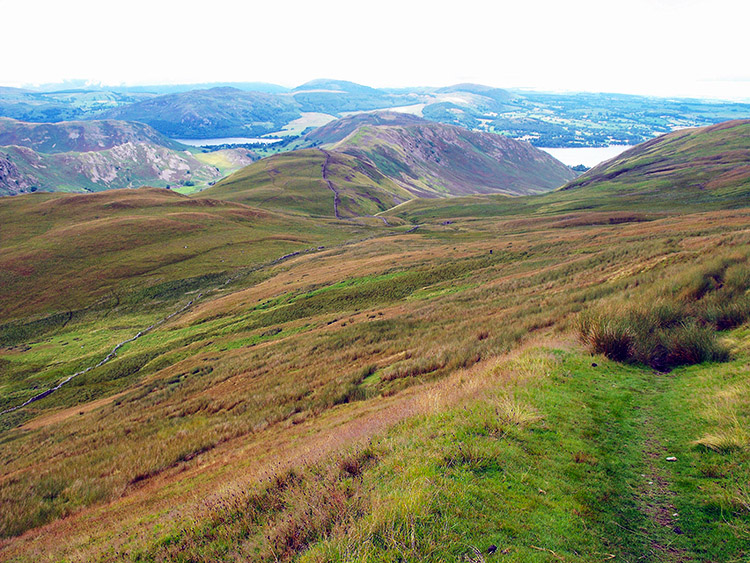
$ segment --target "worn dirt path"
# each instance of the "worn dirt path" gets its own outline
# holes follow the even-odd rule
[[[683,533],[679,523],[679,515],[673,501],[676,495],[669,480],[668,463],[680,463],[679,459],[673,462],[666,459],[673,455],[663,443],[659,429],[659,421],[656,415],[654,403],[659,391],[653,384],[643,397],[642,407],[644,414],[643,422],[645,438],[643,448],[644,469],[641,474],[642,480],[637,494],[641,512],[645,515],[647,524],[642,530],[648,541],[648,547],[652,560],[665,563],[686,563],[694,561],[693,557],[684,549],[676,547],[674,543]],[[665,374],[660,374],[656,377],[665,378]]]
[[[326,182],[329,188],[334,194],[334,208],[335,216],[338,220],[342,218],[339,212],[340,196],[338,191],[332,182],[329,178],[328,172],[328,168],[331,158],[330,153],[322,149],[318,149],[325,155],[325,160],[322,166],[322,177]]]

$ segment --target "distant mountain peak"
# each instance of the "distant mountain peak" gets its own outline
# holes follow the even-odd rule
[[[339,91],[347,93],[378,93],[377,89],[352,82],[343,80],[329,79],[314,79],[303,84],[293,89],[292,92],[312,90],[318,90]]]

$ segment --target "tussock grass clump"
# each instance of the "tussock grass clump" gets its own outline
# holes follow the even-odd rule
[[[184,523],[169,531],[144,550],[133,554],[136,561],[212,561],[249,560],[261,562],[294,560],[311,545],[326,539],[347,522],[361,518],[370,510],[370,493],[363,485],[363,474],[377,464],[377,456],[370,446],[343,452],[338,459],[334,457],[312,465],[284,470],[270,477],[261,485],[247,489],[240,487],[226,490],[205,501],[200,523]]]
[[[665,370],[682,365],[691,365],[709,361],[727,361],[730,353],[717,339],[717,332],[739,326],[750,318],[750,267],[745,256],[721,257],[688,272],[675,283],[662,291],[651,306],[615,305],[581,314],[578,323],[579,338],[595,352],[603,354],[614,361],[641,363],[659,370]]]

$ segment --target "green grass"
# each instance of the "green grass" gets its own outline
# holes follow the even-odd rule
[[[334,215],[334,195],[323,177],[323,166],[326,161],[326,153],[316,149],[308,149],[280,154],[257,162],[230,176],[203,192],[202,196],[243,203],[267,209],[291,211],[306,215],[330,217]],[[340,195],[339,213],[341,217],[353,218],[378,213],[414,196],[375,168],[348,155],[333,153],[327,168],[329,178]]]
[[[229,559],[324,561],[535,561],[662,560],[667,545],[682,557],[716,561],[740,560],[746,554],[750,520],[747,504],[747,446],[719,452],[696,445],[695,439],[708,429],[723,427],[731,417],[710,418],[710,407],[701,404],[706,389],[721,397],[722,390],[748,386],[741,374],[747,358],[721,369],[691,368],[666,376],[601,360],[595,368],[587,355],[552,349],[537,349],[483,372],[466,373],[457,384],[470,398],[457,407],[441,408],[403,423],[357,452],[278,477],[259,492],[234,491],[230,500],[207,507],[208,517],[198,526],[184,526],[167,532],[144,551],[133,554],[134,561]],[[682,535],[651,517],[648,507],[673,501]],[[667,480],[668,491],[649,492],[655,475]],[[654,460],[648,455],[656,441],[665,447]],[[748,400],[736,389],[737,410]],[[679,458],[673,465],[665,460],[670,454]],[[746,411],[737,422],[748,421]]]

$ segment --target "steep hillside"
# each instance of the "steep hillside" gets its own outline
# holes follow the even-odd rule
[[[50,123],[32,123],[0,118],[0,196],[39,191],[85,192],[110,189],[139,187],[145,185],[186,189],[198,189],[258,159],[253,152],[243,149],[228,149],[207,153],[184,146],[165,137],[149,126],[141,123],[111,120]]]
[[[225,175],[252,162],[254,156],[247,150],[232,149],[206,154],[184,150],[179,151],[148,142],[127,142],[105,150],[46,154],[21,146],[0,146],[0,195],[10,195],[39,191],[85,192],[122,188],[133,188],[149,185],[163,187],[199,186],[217,181]],[[222,168],[216,165],[221,160]]]
[[[111,120],[71,121],[52,123],[30,123],[7,118],[0,118],[0,146],[16,145],[26,147],[42,153],[85,152],[104,150],[127,143],[149,143],[163,146],[173,150],[185,150],[184,146],[165,137],[149,126],[141,123]]]
[[[462,128],[420,120],[406,125],[363,125],[332,147],[332,150],[372,162],[379,170],[413,193],[428,197],[485,193],[499,193],[518,195],[544,192],[558,187],[576,175],[570,169],[549,155],[525,143],[494,134],[474,132]]]
[[[415,196],[385,175],[369,162],[345,154],[317,149],[306,149],[281,154],[263,159],[241,170],[202,192],[202,196],[243,203],[269,209],[284,210],[318,216],[332,216],[338,218],[351,218],[373,215],[391,208]]]
[[[565,186],[563,190],[602,190],[618,196],[638,196],[647,197],[660,194],[677,198],[733,198],[750,190],[750,120],[737,120],[700,128],[679,130],[638,145],[614,158],[593,168]]]
[[[195,138],[243,136],[252,137],[280,130],[285,125],[301,115],[296,103],[289,96],[245,91],[228,87],[221,87],[163,95],[109,111],[105,115],[109,118],[143,122],[150,125],[167,136],[191,139]]]

